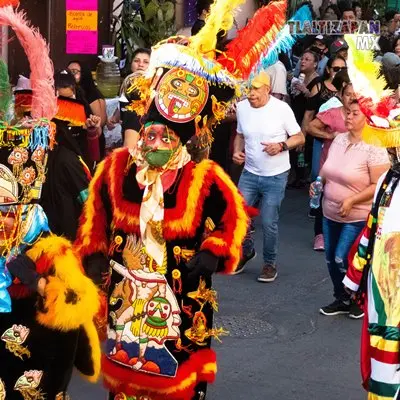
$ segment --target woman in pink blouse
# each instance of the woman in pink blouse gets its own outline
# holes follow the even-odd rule
[[[335,76],[332,83],[338,90],[336,97],[328,101],[328,103],[335,99],[340,106],[333,106],[324,111],[320,111],[314,120],[309,125],[309,134],[315,137],[315,141],[323,141],[322,150],[319,162],[319,166],[318,170],[313,164],[313,169],[317,175],[321,170],[328,154],[330,145],[337,134],[344,133],[348,131],[345,124],[346,111],[355,97],[354,90],[348,75],[347,70],[341,70]],[[314,223],[314,251],[325,251],[322,224],[323,216],[322,205],[314,211],[315,218]],[[324,104],[325,108],[327,103]]]
[[[389,169],[389,160],[385,149],[372,146],[362,141],[362,131],[365,124],[366,118],[361,111],[357,101],[352,101],[346,112],[345,124],[348,132],[337,135],[330,147],[328,156],[320,173],[324,183],[323,210],[324,217],[323,225],[326,259],[331,279],[333,284],[335,301],[327,306],[321,308],[320,312],[325,315],[349,314],[353,318],[360,318],[363,314],[355,304],[350,304],[350,296],[344,289],[342,281],[346,273],[348,252],[364,226],[370,210],[377,181],[382,174]],[[314,194],[314,183],[310,189],[310,195]]]

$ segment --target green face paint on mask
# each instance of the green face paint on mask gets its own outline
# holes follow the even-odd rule
[[[159,149],[161,150],[151,151],[147,152],[145,158],[149,165],[155,167],[161,167],[165,165],[171,158],[174,152],[173,150],[165,150]]]

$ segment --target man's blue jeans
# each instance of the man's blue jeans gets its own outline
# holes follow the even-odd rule
[[[324,236],[326,260],[329,272],[334,288],[334,297],[339,300],[344,301],[349,300],[349,296],[344,289],[343,283],[342,282],[348,267],[348,254],[352,246],[365,225],[365,221],[350,223],[341,223],[333,221],[324,217],[323,220],[323,232]]]
[[[280,206],[284,197],[289,171],[273,176],[259,176],[251,173],[244,169],[241,175],[238,186],[248,206],[255,206],[258,201],[260,201],[260,215],[262,223],[263,239],[263,258],[265,264],[276,265],[277,252],[278,248],[278,226]],[[254,240],[249,230],[243,243],[243,255],[247,256],[254,250]]]

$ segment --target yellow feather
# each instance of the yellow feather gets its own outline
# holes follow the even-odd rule
[[[234,12],[241,4],[245,3],[245,0],[215,0],[211,6],[209,15],[205,22],[205,26],[201,29],[199,33],[192,37],[189,46],[191,48],[197,52],[205,54],[215,50],[217,42],[217,34],[221,31],[227,32],[232,28],[234,21]]]
[[[380,64],[374,60],[373,50],[357,50],[356,45],[357,35],[348,34],[350,35],[345,35],[345,41],[349,44],[348,58],[347,63],[349,76],[355,91],[359,96],[371,98],[374,103],[378,103],[381,98],[392,94],[391,90],[385,90],[386,82],[383,76],[379,77]]]

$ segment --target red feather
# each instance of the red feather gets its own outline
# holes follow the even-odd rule
[[[388,118],[390,111],[396,108],[396,100],[391,97],[387,96],[388,97],[383,97],[376,106],[376,115],[383,118]]]
[[[239,31],[237,37],[228,45],[225,55],[221,56],[218,61],[227,69],[232,73],[239,71],[245,80],[250,74],[253,67],[263,53],[265,52],[276,37],[279,31],[285,23],[286,19],[286,12],[287,2],[283,0],[272,2],[257,11],[246,27]]]
[[[17,7],[19,4],[19,0],[0,0],[0,7],[4,7],[8,6]]]

